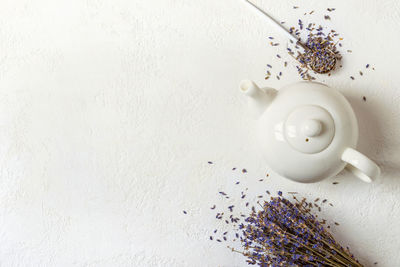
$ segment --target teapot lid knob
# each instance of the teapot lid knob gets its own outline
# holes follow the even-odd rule
[[[305,136],[312,137],[318,136],[321,132],[322,128],[322,125],[320,121],[316,119],[307,119],[302,123],[301,127],[301,131]]]

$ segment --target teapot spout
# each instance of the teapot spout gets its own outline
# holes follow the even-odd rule
[[[247,80],[243,80],[240,84],[240,91],[248,97],[248,105],[251,112],[253,116],[257,118],[262,115],[267,108],[271,103],[276,95],[277,90],[270,88],[266,88],[260,89],[253,81]]]

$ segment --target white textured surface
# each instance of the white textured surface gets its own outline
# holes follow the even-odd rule
[[[359,258],[368,265],[377,261],[379,266],[399,266],[400,170],[400,77],[398,68],[399,54],[400,2],[395,0],[285,1],[263,0],[258,3],[289,24],[295,23],[300,15],[307,11],[316,10],[310,21],[332,26],[345,37],[343,49],[352,49],[353,53],[344,55],[343,69],[324,81],[348,96],[358,116],[361,134],[358,149],[381,164],[383,171],[382,179],[371,185],[362,183],[348,173],[343,173],[336,178],[310,185],[296,184],[273,175],[263,188],[255,181],[268,171],[253,139],[253,122],[246,116],[244,102],[236,88],[243,77],[253,79],[262,85],[278,87],[298,80],[293,68],[284,69],[283,80],[263,81],[266,63],[278,64],[276,53],[285,54],[283,45],[276,50],[267,45],[266,35],[278,35],[239,0],[204,0],[200,1],[166,0],[58,0],[0,0],[0,266],[245,266],[243,258],[230,252],[222,245],[211,243],[206,239],[216,223],[208,207],[219,200],[215,193],[218,189],[231,190],[235,176],[231,167],[246,167],[250,172],[243,177],[252,193],[265,189],[301,192],[308,197],[327,197],[336,206],[326,210],[324,216],[342,223],[334,232],[341,242],[348,244]],[[337,7],[330,22],[322,20],[326,7]],[[357,73],[367,63],[372,64],[377,70],[367,71],[361,79]],[[356,76],[355,82],[349,79],[350,74]],[[331,181],[340,181],[339,185],[333,186]],[[216,163],[211,166],[207,164],[208,159]],[[292,5],[300,5],[299,9],[293,10]],[[185,208],[189,215],[181,214]]]

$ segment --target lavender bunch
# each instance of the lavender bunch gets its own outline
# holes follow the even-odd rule
[[[257,210],[253,207],[249,216],[239,225],[240,240],[244,249],[242,252],[232,248],[232,251],[239,252],[248,258],[247,261],[249,265],[270,266],[362,266],[354,257],[350,252],[348,248],[345,249],[337,243],[331,234],[324,228],[325,220],[320,222],[314,215],[310,213],[312,204],[303,199],[300,201],[294,196],[295,203],[293,203],[283,197],[280,191],[278,197],[271,197],[270,201],[264,201],[264,204],[259,203],[261,209]]]

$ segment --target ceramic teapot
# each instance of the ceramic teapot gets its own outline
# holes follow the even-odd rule
[[[284,87],[278,91],[271,88],[259,88],[253,81],[245,80],[240,83],[240,91],[247,96],[249,108],[258,120],[258,132],[267,163],[272,170],[284,177],[298,182],[309,183],[318,181],[336,175],[345,167],[364,182],[370,182],[380,176],[380,168],[371,160],[359,152],[355,150],[358,138],[358,127],[356,117],[350,104],[340,92],[323,84],[314,82],[300,82]]]

